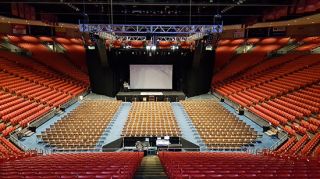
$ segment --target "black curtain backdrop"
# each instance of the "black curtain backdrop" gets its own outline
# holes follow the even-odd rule
[[[196,53],[189,50],[178,50],[174,51],[170,50],[160,50],[149,52],[144,49],[132,49],[128,50],[124,49],[117,49],[107,50],[107,56],[101,57],[101,56],[97,47],[93,50],[87,50],[87,62],[91,84],[92,91],[99,94],[103,94],[109,96],[115,96],[121,89],[124,81],[130,82],[130,64],[150,64],[154,65],[159,64],[166,64],[173,65],[173,91],[183,91],[188,97],[201,94],[209,91],[211,81],[214,57],[214,51],[205,51],[200,55],[195,55]],[[102,65],[102,60],[100,58],[107,58],[108,66]],[[193,63],[196,59],[197,63]],[[160,89],[152,91],[160,91]],[[147,92],[151,90],[143,90]],[[197,53],[202,53],[201,51]],[[204,48],[199,49],[203,50]]]

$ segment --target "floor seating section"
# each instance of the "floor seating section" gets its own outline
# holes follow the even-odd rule
[[[241,178],[320,178],[320,164],[318,159],[308,160],[295,160],[295,158],[290,159],[286,158],[282,158],[266,155],[256,155],[244,153],[212,153],[186,152],[182,153],[168,152],[160,152],[158,155],[169,178],[185,179],[192,178],[236,178],[234,177]]]
[[[82,40],[78,38],[67,38],[57,37],[59,38],[55,38],[54,40],[63,46],[65,50],[67,55],[72,63],[76,66],[83,71],[87,73],[86,60],[85,48],[84,48]]]
[[[69,62],[63,54],[56,53],[54,52],[40,41],[40,39],[36,37],[25,35],[27,36],[17,36],[9,35],[7,36],[10,42],[11,43],[20,47],[32,53],[32,58],[43,64],[48,66],[59,72],[67,75],[75,79],[80,81],[86,85],[89,85],[89,76],[77,68],[70,62]]]
[[[121,105],[121,101],[95,100],[87,100],[80,104],[81,105],[71,112],[65,117],[58,121],[40,135],[38,137],[50,147],[55,148],[58,150],[84,150],[90,150],[94,149],[105,129],[116,113]]]
[[[212,100],[206,100],[202,101],[198,100],[192,100],[188,101],[182,101],[181,103],[184,107],[188,115],[191,119],[199,134],[209,149],[218,149],[222,148],[229,149],[240,149],[244,145],[252,143],[256,140],[257,136],[257,132],[249,126],[235,116],[218,103]]]
[[[22,178],[37,179],[41,178],[52,179],[58,179],[62,178],[67,179],[72,178],[91,179],[96,178],[111,179],[126,179],[133,178],[134,174],[138,167],[143,157],[143,153],[137,152],[120,152],[116,153],[110,152],[105,153],[84,153],[62,154],[55,154],[32,157],[6,162],[0,165],[0,171],[6,171],[4,172],[0,172],[0,178],[5,179],[18,179]]]
[[[162,137],[167,136],[176,137],[181,136],[181,133],[174,115],[171,106],[170,102],[133,102],[131,109],[129,112],[128,119],[122,131],[122,135],[126,137],[148,137],[152,136],[157,137]]]
[[[218,83],[245,70],[246,69],[261,62],[266,58],[268,53],[272,52],[279,49],[289,43],[290,38],[285,37],[283,38],[276,38],[272,37],[274,38],[267,38],[259,39],[255,38],[251,39],[247,39],[245,43],[250,44],[254,43],[254,47],[248,52],[237,56],[231,61],[230,61],[226,67],[222,69],[213,76],[212,82],[214,83]]]
[[[6,137],[18,127],[26,127],[32,122],[40,118],[53,109],[61,106],[70,100],[85,92],[87,89],[84,85],[66,76],[60,75],[42,65],[28,61],[30,59],[16,55],[10,52],[0,51],[0,135]]]

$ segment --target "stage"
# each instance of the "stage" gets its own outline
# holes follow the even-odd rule
[[[182,91],[169,91],[155,92],[137,91],[130,91],[128,92],[118,92],[116,95],[116,99],[119,100],[132,102],[133,101],[165,101],[176,102],[182,100],[184,100],[186,96],[185,95]]]

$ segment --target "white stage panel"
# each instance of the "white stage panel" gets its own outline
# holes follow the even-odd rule
[[[172,89],[172,82],[173,66],[171,65],[130,65],[130,89]]]
[[[140,95],[145,95],[143,96],[150,95],[155,95],[153,96],[158,95],[163,95],[163,93],[161,92],[141,92]]]

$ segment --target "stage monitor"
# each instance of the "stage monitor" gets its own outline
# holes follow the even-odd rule
[[[172,83],[173,65],[130,65],[130,89],[172,89]]]

